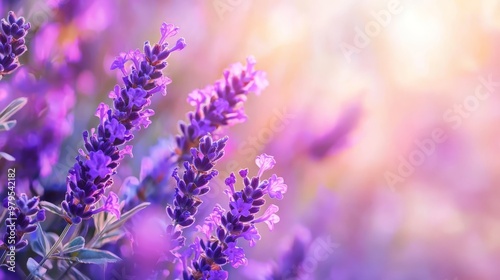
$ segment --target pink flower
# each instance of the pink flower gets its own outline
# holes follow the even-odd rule
[[[260,168],[257,176],[260,177],[264,171],[268,170],[273,168],[276,163],[273,156],[268,155],[264,153],[264,154],[261,155],[257,157],[255,162],[258,167]]]
[[[228,248],[222,252],[228,256],[229,261],[234,268],[237,268],[242,265],[246,265],[248,261],[245,257],[244,251],[241,247],[237,247],[235,242],[229,242],[228,244]]]
[[[280,200],[283,198],[283,194],[287,192],[287,186],[288,185],[284,184],[284,179],[281,177],[277,177],[277,175],[273,174],[269,180],[269,184],[267,188],[268,189],[268,193],[271,198],[275,198]]]
[[[249,229],[245,231],[242,235],[245,239],[246,240],[250,241],[249,242],[250,247],[251,247],[255,246],[256,242],[256,240],[260,240],[261,238],[260,234],[259,234],[257,229],[253,224]]]
[[[172,24],[162,23],[160,30],[161,36],[161,38],[159,42],[160,46],[163,43],[166,38],[174,36],[178,33],[178,29],[180,29]]]
[[[120,219],[121,212],[120,209],[120,202],[118,197],[114,192],[110,192],[107,198],[106,199],[105,204],[102,209],[105,211],[109,212],[114,215],[117,219]]]
[[[265,222],[268,226],[271,231],[273,230],[274,226],[274,224],[279,222],[280,220],[279,216],[275,214],[279,209],[278,205],[271,204],[265,212],[261,217],[254,220],[254,223]]]

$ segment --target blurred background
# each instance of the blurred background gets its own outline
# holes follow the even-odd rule
[[[439,280],[500,279],[500,188],[500,129],[500,69],[497,62],[500,58],[500,2],[495,0],[462,1],[458,0],[424,1],[296,0],[110,1],[11,1],[1,0],[0,15],[12,10],[31,21],[33,27],[28,42],[29,51],[20,60],[25,66],[0,82],[0,102],[3,107],[15,96],[27,96],[33,107],[16,114],[20,130],[26,131],[22,139],[33,146],[30,160],[52,162],[51,168],[42,170],[23,165],[22,171],[35,173],[42,179],[29,183],[32,190],[46,192],[63,187],[66,174],[81,146],[81,132],[96,125],[95,108],[101,102],[108,102],[108,93],[119,80],[120,73],[108,70],[115,56],[159,37],[158,28],[163,21],[176,24],[189,46],[171,57],[166,73],[172,80],[166,97],[156,96],[151,107],[156,111],[152,125],[134,138],[134,158],[125,161],[115,181],[116,189],[127,176],[139,176],[142,158],[150,155],[152,146],[177,134],[177,124],[192,107],[186,102],[187,94],[220,78],[224,68],[251,55],[257,59],[257,68],[266,72],[270,85],[260,96],[250,96],[245,106],[249,121],[220,131],[230,137],[226,156],[218,165],[220,185],[230,172],[247,167],[256,172],[254,157],[263,152],[275,156],[277,163],[273,171],[285,178],[288,188],[285,198],[277,203],[281,220],[272,233],[263,227],[260,244],[248,251],[249,265],[230,272],[230,279],[264,279],[273,273],[276,279],[403,280],[420,279]],[[29,127],[42,117],[45,138]],[[1,143],[3,150],[14,149],[15,144]],[[213,199],[225,201],[221,190]]]

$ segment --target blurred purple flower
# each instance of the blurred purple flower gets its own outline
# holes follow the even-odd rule
[[[312,142],[309,147],[309,154],[314,158],[319,159],[323,158],[329,154],[333,154],[346,147],[348,140],[349,133],[357,126],[362,114],[362,108],[360,103],[353,103],[341,113],[335,124],[326,134]]]

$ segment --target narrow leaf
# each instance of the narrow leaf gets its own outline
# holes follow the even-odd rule
[[[8,161],[15,161],[15,158],[9,154],[4,152],[0,152],[0,159],[3,158],[4,158]]]
[[[16,125],[17,121],[15,120],[9,120],[11,121],[1,122],[0,125],[0,131],[8,131],[14,127]]]
[[[68,253],[75,252],[85,247],[85,240],[82,236],[78,236],[66,244],[64,245],[62,250],[64,253]]]
[[[110,262],[116,262],[121,260],[119,257],[112,253],[108,251],[103,250],[91,249],[82,249],[77,252],[72,254],[72,256],[76,257],[78,262],[83,263],[100,264],[104,264]]]
[[[31,246],[34,252],[41,256],[45,256],[49,251],[51,246],[50,242],[42,228],[40,224],[38,224],[36,231],[36,236],[33,242],[31,242]]]
[[[41,207],[42,207],[48,211],[57,215],[64,217],[64,213],[61,207],[58,206],[49,202],[45,201],[41,201],[40,203]]]
[[[105,223],[105,213],[107,212],[101,212],[95,215],[94,214],[93,221],[94,219],[95,232],[97,233],[102,231]]]
[[[23,97],[16,99],[9,104],[1,113],[0,111],[0,123],[2,123],[8,120],[9,118],[23,107],[25,106],[27,102],[27,98]]]
[[[33,258],[29,258],[27,262],[27,267],[30,272],[34,275],[40,278],[46,273],[47,269],[42,267],[39,267],[39,263],[34,260]]]
[[[107,227],[106,232],[111,232],[116,229],[119,228],[128,220],[134,215],[145,208],[151,204],[148,202],[143,202],[127,212],[121,215],[121,216],[120,220],[117,220],[112,223]]]
[[[113,243],[120,239],[124,234],[124,231],[120,229],[119,229],[112,232],[105,234],[98,239],[93,247],[95,248],[99,248],[108,243]]]

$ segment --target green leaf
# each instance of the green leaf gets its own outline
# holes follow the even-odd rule
[[[116,229],[119,228],[128,220],[134,215],[145,208],[151,204],[148,202],[143,202],[127,212],[121,215],[121,216],[120,220],[117,220],[113,222],[106,228],[106,232],[111,232]]]
[[[84,248],[72,254],[72,256],[76,258],[76,261],[81,263],[96,264],[104,264],[110,262],[116,262],[121,260],[119,257],[109,251],[93,249],[88,249]]]
[[[15,161],[15,158],[9,154],[4,152],[0,152],[0,159],[3,158],[4,158],[8,161]]]
[[[27,102],[27,98],[23,97],[16,99],[9,104],[1,113],[0,111],[0,123],[2,123],[6,122],[9,118],[23,107],[25,106]]]
[[[1,122],[0,125],[0,131],[8,131],[14,127],[16,125],[17,121],[15,120],[9,120],[11,121]]]
[[[84,248],[85,244],[85,240],[82,236],[78,236],[63,246],[62,250],[64,253],[68,253],[75,252]]]
[[[105,213],[107,213],[103,211],[93,216],[94,224],[95,228],[95,232],[97,233],[102,231],[105,224]]]
[[[49,202],[45,201],[40,201],[40,206],[42,207],[48,211],[57,215],[64,217],[64,213],[61,207],[58,206]]]
[[[30,272],[35,276],[42,278],[42,277],[47,271],[47,269],[42,267],[39,267],[39,263],[34,260],[33,258],[29,258],[27,262],[27,267]]]
[[[115,230],[115,231],[102,235],[95,243],[93,247],[95,248],[99,248],[108,243],[112,243],[115,242],[121,238],[125,233],[123,230]]]
[[[49,239],[43,230],[40,224],[39,222],[36,231],[36,237],[32,243],[31,241],[31,247],[34,252],[41,256],[45,256],[50,250],[51,246],[50,240]]]

